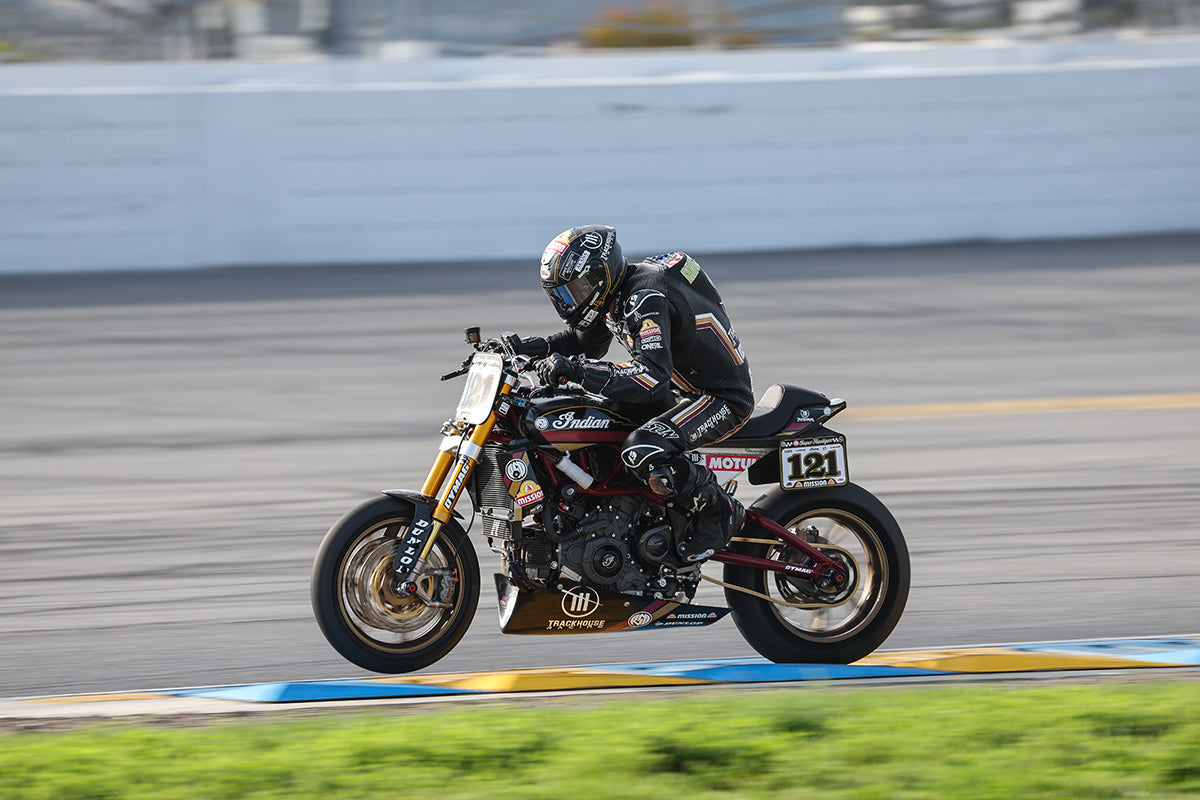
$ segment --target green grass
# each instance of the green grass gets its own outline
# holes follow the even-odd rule
[[[1188,798],[1200,796],[1200,682],[1165,680],[1133,683],[845,688],[827,686],[765,691],[724,690],[619,699],[591,696],[559,701],[520,699],[488,704],[374,707],[370,710],[188,722],[112,722],[60,731],[16,730],[0,736],[0,799],[58,800],[268,798],[346,800],[353,798],[519,798],[523,800],[600,800],[697,798],[850,798],[857,800],[1032,798]]]

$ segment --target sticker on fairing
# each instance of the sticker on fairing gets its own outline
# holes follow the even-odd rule
[[[519,451],[513,453],[505,467],[504,472],[505,481],[509,494],[517,505],[523,508],[539,502],[544,499],[544,492],[538,483],[534,480],[526,452]]]
[[[743,449],[713,450],[692,451],[690,455],[693,462],[705,467],[715,475],[719,483],[724,483],[731,479],[736,478],[760,460],[769,451],[751,451]]]
[[[538,502],[544,499],[544,492],[538,484],[532,481],[525,481],[520,485],[514,498],[515,503],[519,506],[523,508]]]
[[[783,489],[811,488],[846,484],[848,480],[845,436],[833,435],[806,439],[798,439],[781,442],[780,447],[781,485]]]

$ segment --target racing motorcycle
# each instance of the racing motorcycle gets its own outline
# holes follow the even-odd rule
[[[686,505],[656,495],[624,470],[619,451],[626,436],[641,423],[628,410],[578,387],[539,386],[523,373],[530,362],[503,337],[482,342],[478,328],[467,329],[473,351],[459,369],[441,378],[468,377],[454,416],[444,424],[439,452],[420,490],[389,490],[351,510],[330,528],[315,557],[310,590],[316,618],[329,643],[347,660],[376,673],[402,673],[424,668],[445,656],[463,637],[474,616],[481,589],[479,562],[458,507],[464,493],[470,497],[488,546],[499,555],[500,572],[495,575],[501,631],[514,634],[591,634],[708,626],[730,614],[741,634],[758,653],[775,662],[852,663],[875,650],[899,622],[910,587],[909,555],[897,521],[876,497],[848,480],[846,438],[824,426],[847,403],[792,385],[771,385],[746,424],[730,437],[690,454],[733,493],[742,474],[752,485],[773,485],[746,510],[744,526],[726,548],[708,559],[724,566],[720,579],[676,559],[676,544],[688,536],[692,513]],[[727,608],[692,603],[701,579],[723,586]]]

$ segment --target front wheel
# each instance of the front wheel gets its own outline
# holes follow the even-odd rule
[[[773,661],[783,663],[853,663],[874,651],[889,636],[901,617],[909,592],[910,568],[907,548],[896,520],[879,500],[856,484],[793,492],[775,491],[761,498],[753,507],[826,554],[847,564],[852,583],[841,593],[831,595],[795,576],[729,564],[724,567],[724,582],[749,590],[753,594],[726,587],[725,594],[740,633],[757,652]],[[808,565],[812,561],[803,553],[747,524],[732,549],[750,555]]]
[[[347,660],[366,669],[391,674],[408,672],[423,668],[445,656],[464,635],[474,615],[480,592],[479,568],[476,553],[462,528],[453,522],[443,526],[429,554],[427,567],[415,579],[420,591],[410,594],[401,594],[392,564],[399,540],[407,531],[415,514],[412,502],[384,495],[364,503],[335,523],[321,544],[313,568],[310,593],[316,619],[327,640]]]

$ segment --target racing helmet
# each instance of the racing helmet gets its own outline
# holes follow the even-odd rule
[[[602,225],[576,226],[562,233],[549,243],[542,255],[540,273],[542,286],[559,316],[572,328],[585,329],[602,317],[607,306],[625,274],[626,262],[614,228]]]

